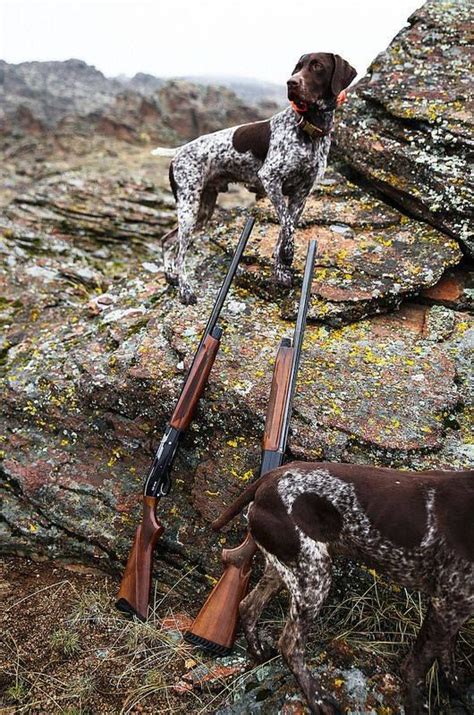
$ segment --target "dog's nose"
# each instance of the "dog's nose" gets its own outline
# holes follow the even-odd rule
[[[298,88],[300,84],[300,80],[295,78],[291,77],[287,82],[288,89],[294,89]]]

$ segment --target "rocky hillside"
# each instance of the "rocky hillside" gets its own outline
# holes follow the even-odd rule
[[[190,75],[179,79],[195,84],[218,87],[225,87],[233,92],[248,105],[257,107],[266,106],[284,106],[287,102],[285,85],[239,77],[235,77],[223,75]],[[146,73],[138,73],[131,78],[119,77],[117,78],[122,84],[143,94],[152,94],[164,84],[165,80]]]
[[[192,139],[202,133],[268,116],[276,106],[251,106],[226,87],[191,83],[185,80],[170,80],[165,82],[149,75],[139,74],[128,83],[115,79],[109,79],[93,67],[79,60],[71,60],[64,62],[27,62],[14,66],[0,60],[0,135],[15,136],[43,136],[47,133],[59,136],[79,135],[90,136],[91,132],[133,142],[161,141],[169,143]]]

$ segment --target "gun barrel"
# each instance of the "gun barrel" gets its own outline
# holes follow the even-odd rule
[[[292,404],[293,399],[296,386],[296,381],[299,365],[304,334],[311,293],[311,288],[314,270],[314,264],[317,248],[317,240],[311,240],[308,245],[305,268],[298,311],[293,340],[293,359],[289,379],[289,389],[286,398],[282,422],[283,426],[281,432],[279,450],[284,452],[286,447],[288,436]]]
[[[206,336],[212,333],[220,314],[224,302],[236,272],[241,259],[249,237],[254,225],[255,221],[254,217],[248,217],[243,229],[236,249],[227,273],[220,289],[210,316],[202,337],[198,350],[204,342]]]

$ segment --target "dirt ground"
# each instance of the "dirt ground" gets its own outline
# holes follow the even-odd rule
[[[191,623],[189,614],[173,612],[173,598],[157,603],[148,623],[128,622],[113,607],[120,579],[83,565],[52,562],[36,562],[23,558],[5,558],[0,563],[1,625],[0,678],[0,712],[4,715],[19,715],[23,713],[60,713],[68,715],[123,713],[272,713],[302,715],[308,711],[302,703],[294,682],[278,658],[261,675],[245,656],[244,644],[240,639],[234,656],[217,661],[201,656],[183,641],[181,634]],[[333,592],[311,639],[319,648],[310,655],[312,666],[319,671],[326,687],[335,690],[344,712],[363,713],[368,711],[352,708],[350,697],[344,705],[341,670],[349,667],[365,679],[364,687],[376,715],[395,715],[402,712],[399,699],[400,685],[396,665],[418,630],[424,606],[418,596],[382,582],[374,572],[354,572],[354,592],[348,596],[340,592],[348,570],[336,576]],[[427,680],[431,713],[466,715],[470,709],[446,698],[434,667]],[[463,630],[456,656],[465,685],[472,669],[474,634],[471,627]],[[286,704],[281,708],[255,708],[247,703],[248,692],[256,691],[252,703],[271,695],[277,684]],[[276,631],[281,629],[284,601],[279,603],[267,622]]]
[[[2,599],[2,626],[0,670],[0,712],[4,715],[23,713],[66,713],[72,715],[83,713],[178,713],[187,711],[208,712],[206,705],[222,690],[223,682],[218,672],[209,688],[204,682],[196,694],[182,676],[199,663],[191,653],[191,648],[182,643],[178,628],[187,626],[191,622],[183,616],[166,615],[158,622],[153,616],[148,624],[128,622],[113,607],[119,579],[79,564],[38,563],[27,559],[8,558],[0,562],[0,591]],[[215,704],[219,704],[223,697],[218,697]]]

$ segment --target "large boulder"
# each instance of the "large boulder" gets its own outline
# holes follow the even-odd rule
[[[227,264],[229,247],[235,244],[244,216],[220,213],[206,237],[195,241],[189,264],[198,286],[199,304],[184,308],[164,281],[161,237],[174,220],[171,199],[148,184],[72,173],[46,180],[10,204],[0,222],[2,347],[1,466],[3,478],[3,551],[80,558],[117,568],[126,556],[137,520],[142,480],[176,399]],[[422,468],[427,466],[464,467],[472,460],[468,421],[469,355],[472,320],[469,314],[440,305],[433,298],[430,305],[408,304],[398,312],[335,325],[329,314],[315,312],[308,326],[290,436],[290,458],[341,460]],[[178,600],[204,590],[219,571],[220,541],[210,533],[209,522],[258,471],[260,445],[275,355],[281,338],[292,333],[297,289],[285,296],[291,310],[282,310],[283,294],[266,290],[270,261],[262,239],[276,227],[263,205],[238,284],[233,287],[223,314],[224,338],[208,387],[176,462],[172,496],[161,504],[160,515],[167,529],[158,547],[159,590],[166,590],[192,567],[195,579],[185,579]],[[431,232],[433,274],[426,280],[421,262],[419,287],[430,284],[449,262],[458,260],[455,246],[434,229],[421,228]],[[318,222],[319,201],[330,201],[324,192],[311,200],[307,218],[311,225],[297,233],[296,286],[300,281],[307,238],[328,228]],[[369,222],[379,213],[377,232],[379,245],[390,244],[394,230],[403,230],[394,210],[380,206],[380,211],[368,212]],[[335,203],[333,210],[341,226],[350,226],[359,210],[351,186],[345,208]]]
[[[318,247],[309,317],[331,325],[339,325],[398,307],[403,300],[435,285],[448,267],[459,263],[462,254],[455,240],[424,223],[411,219],[346,179],[334,169],[329,169],[324,179],[309,198],[297,234],[294,263],[295,281],[297,286],[304,267],[307,242],[316,238]],[[260,295],[282,303],[282,316],[288,318],[295,316],[297,305],[295,291],[286,292],[276,289],[273,280],[273,252],[279,231],[277,218],[269,200],[257,203],[256,216],[258,224],[248,244],[239,281]],[[230,251],[229,232],[218,232],[211,238]]]
[[[470,228],[473,200],[472,186],[469,182],[469,154],[472,149],[473,123],[471,83],[472,52],[469,37],[472,26],[472,3],[468,0],[452,2],[429,0],[410,17],[408,27],[402,29],[386,50],[377,56],[366,75],[349,95],[334,136],[337,152],[352,167],[409,214],[419,217],[458,239],[466,251],[473,255],[474,245]]]

